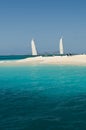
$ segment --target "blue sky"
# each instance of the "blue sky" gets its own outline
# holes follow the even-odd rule
[[[29,54],[31,53],[30,44],[31,39],[34,38],[36,42],[37,49],[39,53],[52,52],[57,52],[58,54],[59,46],[59,40],[62,35],[63,38],[65,53],[71,52],[72,53],[86,53],[86,0],[0,0],[0,55],[13,54]]]

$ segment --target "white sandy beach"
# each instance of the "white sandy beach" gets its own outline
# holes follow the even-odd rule
[[[40,56],[28,58],[20,60],[10,61],[0,61],[0,65],[2,66],[9,65],[24,65],[39,64],[48,64],[63,65],[86,65],[86,55],[74,55],[72,56],[54,56],[44,57]]]

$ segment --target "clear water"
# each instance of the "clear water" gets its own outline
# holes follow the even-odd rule
[[[86,130],[86,67],[82,66],[83,67],[77,66],[46,66],[48,65],[42,66],[35,65],[31,66],[10,66],[0,67],[0,130]]]
[[[3,55],[1,56],[0,57],[0,61],[5,60],[17,60],[26,58],[33,57],[35,56],[29,55],[9,55],[7,56]]]

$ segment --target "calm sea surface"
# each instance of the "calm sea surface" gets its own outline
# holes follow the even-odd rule
[[[42,66],[43,65],[34,65],[30,66],[0,66],[0,130],[86,130],[86,67],[84,66],[63,66],[49,65],[51,66],[46,65]]]

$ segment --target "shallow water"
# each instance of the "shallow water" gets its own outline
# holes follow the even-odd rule
[[[16,66],[0,67],[0,130],[85,130],[86,128],[86,67],[74,66],[63,66],[49,65],[51,66],[45,65],[44,66],[38,65],[35,65],[31,66]]]

